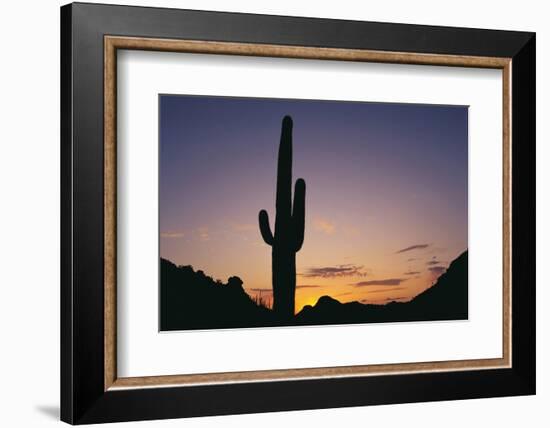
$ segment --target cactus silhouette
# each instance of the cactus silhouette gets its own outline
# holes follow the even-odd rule
[[[301,249],[304,238],[305,214],[305,181],[301,178],[296,181],[294,192],[294,200],[292,204],[292,129],[293,123],[290,116],[285,116],[282,123],[281,137],[278,156],[276,198],[276,213],[274,233],[271,232],[267,210],[259,211],[259,225],[262,237],[266,243],[272,247],[272,276],[273,298],[273,310],[276,316],[281,319],[290,319],[294,316],[296,280],[296,253]]]

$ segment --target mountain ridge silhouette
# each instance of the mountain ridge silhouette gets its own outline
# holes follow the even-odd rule
[[[434,284],[407,302],[391,301],[383,305],[365,304],[356,301],[343,303],[329,296],[321,296],[314,306],[305,306],[296,316],[296,323],[301,324],[321,324],[394,322],[417,321],[450,320],[468,319],[468,252],[465,251],[451,263],[448,269],[438,278]]]
[[[468,319],[468,251],[466,250],[452,262],[447,270],[437,278],[434,284],[408,302],[400,302],[392,301],[383,305],[361,303],[357,301],[342,303],[330,296],[321,296],[314,306],[308,305],[290,319],[282,320],[261,302],[253,298],[244,290],[242,280],[236,276],[230,277],[226,283],[214,279],[200,270],[196,271],[190,266],[178,266],[165,259],[160,258],[160,327],[161,331],[180,330],[312,325],[451,320]]]

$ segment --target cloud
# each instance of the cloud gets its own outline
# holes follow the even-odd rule
[[[387,288],[374,290],[368,291],[369,295],[374,293],[387,292],[395,291],[400,290],[406,289],[406,287],[390,287],[392,288]]]
[[[205,226],[201,226],[203,227],[200,227],[196,230],[201,241],[207,241],[210,239],[209,232],[209,228]]]
[[[162,237],[160,238],[173,239],[179,239],[184,237],[185,236],[184,232],[170,231],[166,232],[161,232],[160,236]]]
[[[333,223],[326,219],[320,218],[318,218],[314,220],[313,225],[315,229],[319,231],[328,235],[332,235],[335,231],[335,227]]]
[[[409,262],[414,261],[418,259],[415,258],[410,258],[406,260]]]
[[[360,300],[361,303],[368,304],[380,304],[380,302],[386,302],[397,301],[409,298],[408,296],[400,296],[396,297],[388,297],[381,300],[371,299],[364,299]]]
[[[237,224],[235,223],[231,225],[232,230],[236,232],[242,232],[255,231],[257,227],[255,224]]]
[[[352,226],[348,225],[343,227],[343,231],[344,235],[350,238],[354,238],[360,236],[361,234],[361,232],[359,228]]]
[[[341,265],[322,267],[313,267],[306,270],[307,271],[298,275],[311,278],[319,277],[320,278],[348,277],[355,276],[365,276],[368,274],[363,271],[364,266],[360,265],[350,264],[345,264]]]
[[[387,297],[385,300],[389,302],[392,301],[397,301],[409,298],[411,296],[400,296],[396,297]]]
[[[318,288],[323,286],[320,285],[296,285],[297,290],[299,288]]]
[[[407,280],[409,278],[390,278],[388,279],[382,279],[366,281],[359,282],[351,285],[353,285],[357,287],[372,286],[392,286],[399,285],[403,282]]]
[[[343,296],[350,295],[353,293],[351,292],[343,292],[345,293],[341,293],[334,295],[334,297],[338,297]]]
[[[426,265],[433,266],[433,265],[437,265],[441,262],[437,260],[431,260],[427,262],[426,261]]]
[[[429,271],[435,274],[440,274],[446,271],[446,268],[442,266],[435,266],[428,268]]]
[[[409,272],[405,272],[402,274],[407,275],[416,275],[421,273],[418,271],[407,271]]]
[[[271,293],[272,291],[271,289],[265,288],[247,288],[247,290],[254,292],[266,292]]]
[[[418,249],[423,249],[427,248],[430,244],[416,244],[399,250],[395,253],[397,254],[406,252]]]

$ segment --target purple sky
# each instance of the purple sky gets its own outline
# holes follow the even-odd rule
[[[444,268],[467,247],[468,108],[463,106],[440,106],[401,104],[160,95],[160,255],[178,264],[188,264],[224,281],[231,275],[239,275],[252,295],[254,289],[270,289],[271,249],[262,241],[257,223],[258,211],[266,208],[274,221],[276,162],[282,118],[289,114],[294,120],[294,146],[293,179],[304,178],[306,182],[306,226],[304,246],[297,256],[298,285],[311,285],[298,290],[297,305],[315,302],[317,297],[327,293],[343,301],[359,300],[379,302],[389,298],[408,300],[431,284],[437,267]],[[341,269],[341,275],[323,276],[326,267]]]

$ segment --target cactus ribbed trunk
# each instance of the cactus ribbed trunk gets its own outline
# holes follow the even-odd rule
[[[295,256],[303,244],[305,220],[305,182],[302,178],[296,181],[294,193],[294,202],[292,202],[292,120],[289,116],[285,116],[282,125],[281,139],[279,148],[277,172],[276,205],[276,216],[274,234],[270,230],[268,215],[265,209],[259,212],[259,224],[262,237],[267,244],[272,246],[272,276],[273,298],[273,311],[279,319],[289,319],[293,317],[295,308],[296,268]]]

